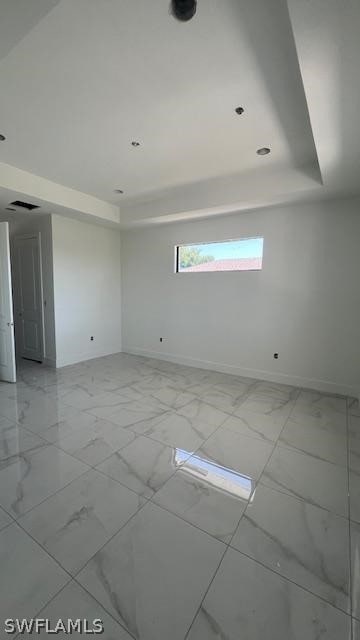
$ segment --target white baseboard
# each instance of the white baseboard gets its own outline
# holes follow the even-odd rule
[[[180,355],[148,350],[140,348],[127,346],[121,350],[125,353],[142,356],[167,361],[198,368],[217,371],[223,373],[252,378],[304,388],[311,389],[327,393],[353,397],[359,397],[358,387],[349,385],[345,385],[335,382],[317,379],[303,377],[287,374],[247,368],[234,365],[203,360]]]
[[[59,368],[89,360],[116,354],[122,352],[121,345],[108,350],[94,350],[90,352],[81,352],[68,354],[61,357],[57,357],[56,362],[56,368]]]

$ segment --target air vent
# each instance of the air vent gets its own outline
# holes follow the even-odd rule
[[[21,207],[26,209],[30,211],[36,209],[40,206],[29,203],[17,200],[18,201],[11,202],[10,204],[16,207]]]

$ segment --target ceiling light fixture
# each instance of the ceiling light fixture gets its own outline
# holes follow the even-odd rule
[[[133,147],[138,147],[140,146],[140,142],[136,141],[132,141],[131,144]]]
[[[118,194],[123,194],[124,192],[123,190],[119,189],[115,189],[114,192]]]
[[[0,134],[0,141],[5,141],[6,139],[6,137],[2,134]]]
[[[180,21],[185,22],[191,20],[194,16],[196,12],[197,8],[197,0],[172,0],[171,5],[172,13],[174,17]]]
[[[270,152],[271,151],[270,148],[264,147],[263,148],[259,148],[256,153],[261,156],[268,155]]]
[[[244,113],[244,108],[240,106],[235,109],[236,114],[241,115]]]

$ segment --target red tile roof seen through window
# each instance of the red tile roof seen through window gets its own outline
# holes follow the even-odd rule
[[[232,271],[255,270],[260,270],[262,267],[262,260],[261,256],[256,258],[249,258],[227,259],[215,260],[185,268],[180,268],[180,272],[199,272],[222,271]]]

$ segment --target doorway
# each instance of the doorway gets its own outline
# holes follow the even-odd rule
[[[22,236],[15,236],[13,242],[12,264],[13,280],[13,295],[15,330],[15,344],[17,361],[22,358],[42,363],[44,359],[44,314],[42,278],[41,247],[40,232]]]
[[[0,381],[15,382],[16,378],[15,350],[14,337],[13,307],[11,283],[9,228],[8,222],[0,222]]]

